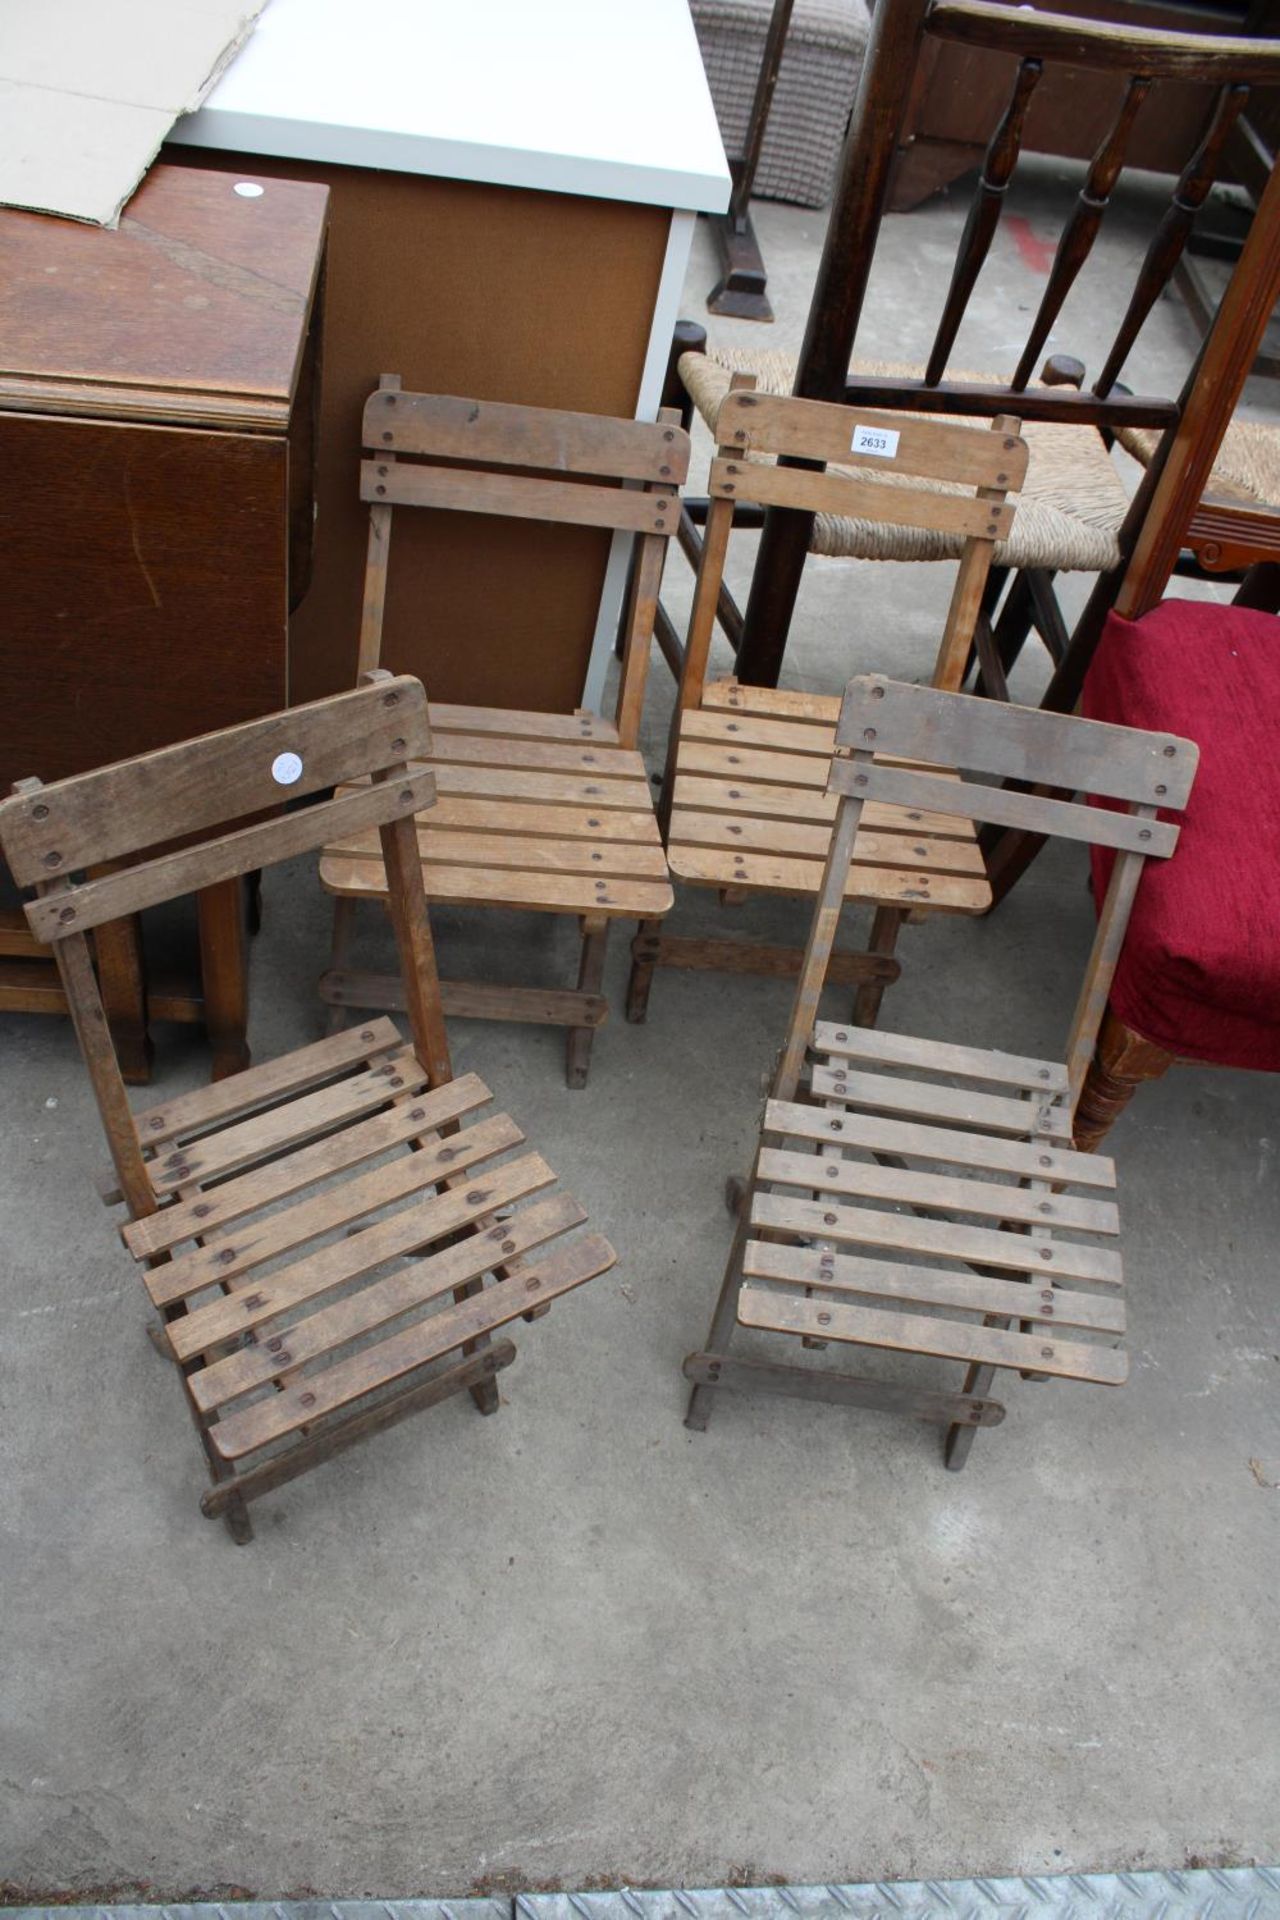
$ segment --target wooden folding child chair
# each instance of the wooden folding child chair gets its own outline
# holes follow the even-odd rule
[[[470,512],[623,530],[640,535],[617,702],[612,722],[587,712],[554,714],[432,703],[433,763],[441,802],[421,827],[419,841],[427,892],[435,902],[575,915],[581,924],[581,954],[576,989],[444,982],[444,1009],[463,1015],[566,1026],[568,1085],[585,1086],[593,1034],[608,1012],[601,990],[609,925],[616,917],[661,918],[671,907],[672,893],[644,765],[636,748],[662,567],[689,458],[689,441],[672,413],[655,424],[401,391],[398,379],[387,375],[365,407],[360,495],[372,505],[359,666],[364,671],[380,662],[393,507]],[[383,1007],[400,1005],[396,982],[350,965],[355,904],[385,898],[386,882],[374,839],[365,833],[331,843],[321,863],[322,882],[336,896],[333,957],[319,991],[334,1006]]]
[[[110,1146],[118,1190],[131,1218],[121,1231],[163,1323],[156,1343],[177,1362],[214,1483],[200,1503],[205,1515],[223,1514],[237,1541],[252,1537],[246,1504],[367,1435],[466,1387],[486,1413],[499,1404],[493,1375],[514,1358],[514,1346],[491,1335],[613,1265],[613,1250],[595,1234],[546,1250],[585,1217],[570,1196],[545,1194],[555,1175],[536,1152],[497,1162],[524,1137],[508,1117],[478,1115],[492,1095],[474,1075],[452,1079],[412,816],[434,800],[425,692],[416,680],[379,673],[358,690],[46,786],[28,779],[0,807],[0,847],[18,883],[37,888],[26,915],[34,933],[52,946]],[[121,916],[313,849],[334,836],[371,829],[379,834],[412,1041],[385,1017],[138,1113],[131,1113],[93,973],[85,934]],[[281,814],[278,805],[363,778],[356,790]],[[100,879],[79,876],[106,862],[115,869]]]
[[[738,509],[782,504],[857,519],[868,558],[954,559],[959,565],[933,675],[934,685],[954,689],[964,676],[996,541],[1007,537],[1015,513],[1006,496],[1021,486],[1028,453],[1011,416],[982,427],[879,413],[760,393],[749,376],[738,376],[718,409],[709,509],[660,807],[672,875],[692,885],[717,888],[727,905],[761,893],[813,897],[819,886],[835,802],[824,790],[841,696],[740,685],[735,679],[708,680],[709,655],[731,529]],[[871,809],[848,876],[848,897],[875,905],[868,952],[835,954],[832,978],[858,987],[855,1020],[873,1026],[884,987],[898,975],[893,949],[907,911],[985,912],[991,901],[972,823],[924,816],[916,809]],[[655,967],[670,966],[782,974],[798,972],[803,949],[673,934],[643,923],[634,944],[627,1017],[644,1019]],[[855,644],[860,622],[849,620]]]
[[[1190,741],[865,677],[848,684],[828,776],[837,814],[792,1016],[708,1342],[683,1368],[694,1384],[686,1424],[705,1428],[716,1387],[764,1389],[902,1413],[947,1427],[946,1465],[962,1467],[978,1425],[998,1424],[1005,1408],[988,1396],[996,1370],[1115,1384],[1125,1380],[1124,1321],[1113,1162],[1072,1149],[1072,1121],[1145,860],[1172,852],[1179,829],[1156,812],[1185,806],[1198,755]],[[1062,1064],[830,1023],[816,1017],[863,807],[878,803],[922,808],[957,818],[1014,824],[1118,850]],[[958,1392],[729,1355],[736,1324],[830,1342],[964,1362],[967,1371]],[[1005,778],[1125,803],[1123,812],[991,785]]]

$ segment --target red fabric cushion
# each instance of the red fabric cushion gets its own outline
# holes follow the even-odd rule
[[[1175,854],[1147,863],[1110,998],[1115,1012],[1130,1028],[1173,1053],[1224,1065],[1280,1070],[1280,619],[1267,613],[1175,599],[1166,601],[1136,623],[1110,616],[1086,683],[1082,709],[1089,718],[1176,733],[1200,744],[1199,768]],[[1101,902],[1114,856],[1094,849],[1095,894]]]

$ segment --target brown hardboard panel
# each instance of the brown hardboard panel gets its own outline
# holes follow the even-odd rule
[[[10,479],[0,493],[0,579],[4,580],[5,616],[0,631],[0,793],[28,774],[52,780],[272,710],[287,699],[286,618],[287,448],[280,438],[0,413],[0,467]]]
[[[330,188],[316,538],[310,590],[290,621],[291,697],[306,700],[339,690],[354,680],[367,521],[357,493],[361,411],[381,372],[398,372],[408,388],[630,416],[636,405],[671,215],[663,208],[254,156],[214,154],[200,150],[201,164],[244,168],[247,177],[281,176],[322,182]],[[420,675],[434,699],[570,711],[581,697],[610,538],[593,530],[401,510],[395,519],[384,664]],[[168,148],[165,157],[184,162],[182,149]]]

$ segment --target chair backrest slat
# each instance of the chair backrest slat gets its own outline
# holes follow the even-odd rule
[[[735,448],[743,452],[795,456],[860,467],[884,465],[885,471],[976,487],[1020,488],[1026,473],[1029,452],[1020,438],[979,427],[938,420],[916,420],[896,412],[852,408],[846,405],[775,396],[748,389],[733,389],[723,397],[716,419],[716,440],[723,456]]]
[[[1012,505],[916,487],[897,487],[830,472],[817,472],[718,458],[711,465],[708,496],[760,505],[793,507],[837,516],[949,533],[964,539],[998,540],[1008,537],[1015,513]]]
[[[878,762],[870,766],[839,759],[832,766],[828,790],[854,798],[893,805],[1120,849],[1168,856],[1177,844],[1178,828],[1169,822],[1141,822],[1130,813],[1110,811],[978,781],[962,781]]]
[[[1199,756],[1196,744],[1172,735],[1157,734],[900,683],[878,675],[865,675],[849,681],[836,732],[837,747],[933,764],[1131,803],[1177,809],[1185,805]]]
[[[360,498],[373,505],[400,505],[577,524],[644,533],[667,533],[675,530],[678,508],[674,488],[639,490],[523,474],[491,472],[374,460],[363,461],[360,474]]]
[[[363,444],[368,451],[400,454],[651,482],[656,485],[680,485],[688,474],[689,440],[679,427],[455,397],[382,388],[372,393],[364,409]]]
[[[81,931],[336,842],[350,835],[375,828],[434,804],[436,796],[434,775],[422,766],[407,769],[402,775],[217,837],[197,847],[181,850],[93,879],[32,903],[27,910],[28,924],[39,939],[50,942],[69,930]]]
[[[11,797],[0,804],[0,845],[17,884],[28,886],[132,856],[162,844],[191,838],[231,820],[242,820],[347,781],[430,755],[426,698],[419,681],[386,675],[377,684],[296,708]]]

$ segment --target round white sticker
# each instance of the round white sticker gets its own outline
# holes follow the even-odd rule
[[[259,184],[250,182],[237,182],[233,190],[238,196],[250,199],[264,196],[265,188]]]
[[[303,770],[303,762],[295,752],[283,752],[273,760],[271,770],[272,776],[276,783],[283,785],[292,785],[301,777]]]

